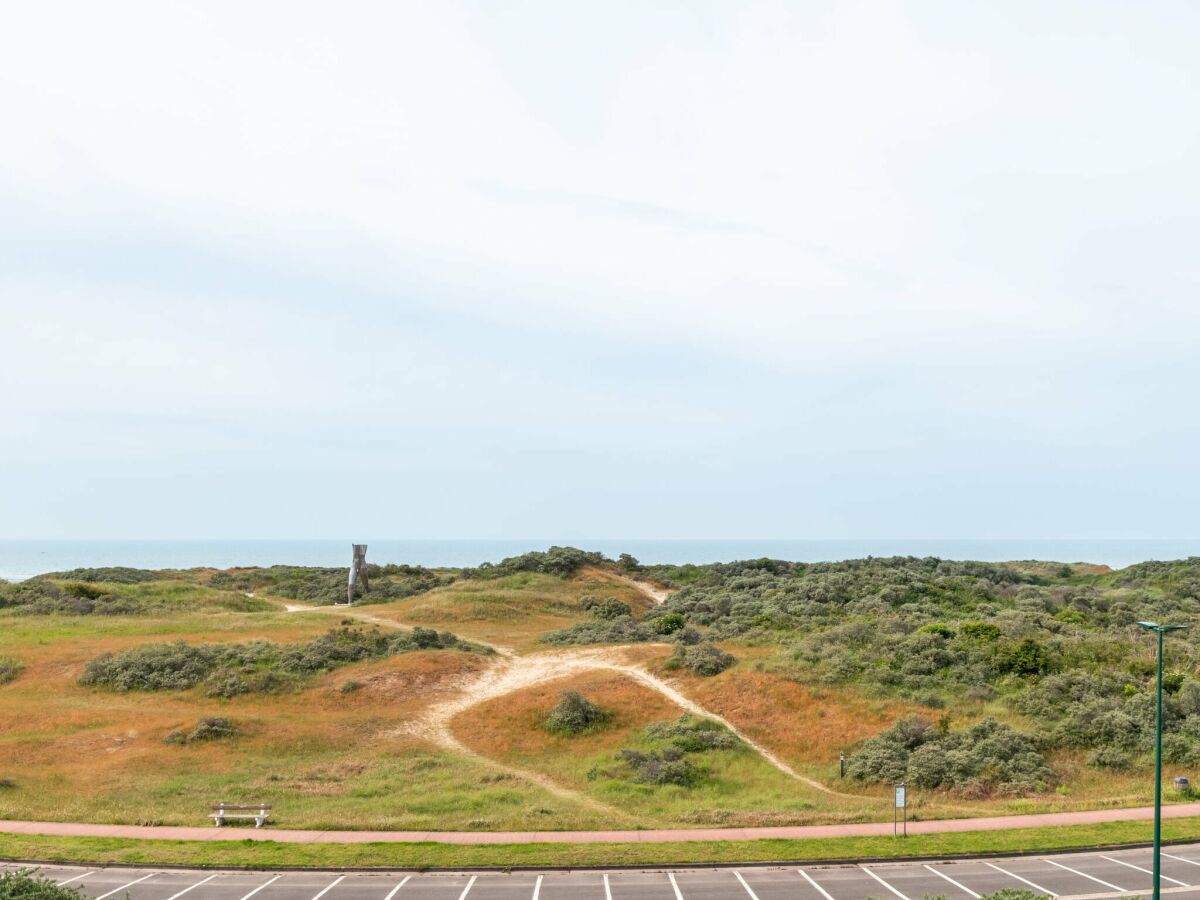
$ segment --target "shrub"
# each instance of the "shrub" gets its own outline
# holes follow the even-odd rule
[[[1058,660],[1044,647],[1032,638],[1026,638],[1018,643],[1001,649],[997,661],[997,667],[1001,672],[1022,675],[1042,675],[1057,671],[1060,666]]]
[[[676,644],[684,646],[693,646],[698,644],[704,639],[701,634],[695,627],[687,626],[676,632],[674,640]]]
[[[14,789],[17,787],[17,782],[13,779],[9,777],[0,777],[0,788],[5,790]]]
[[[583,608],[596,618],[606,620],[614,620],[619,618],[632,616],[632,608],[627,604],[612,597],[601,600],[591,597],[585,597],[582,601]]]
[[[705,676],[714,676],[725,670],[736,661],[733,655],[710,643],[691,646],[677,645],[672,657],[676,667],[682,667],[694,674]]]
[[[16,679],[24,668],[23,663],[15,658],[7,657],[0,657],[0,685],[6,684]]]
[[[919,717],[911,717],[895,722],[892,728],[865,742],[847,761],[847,771],[853,777],[868,781],[892,782],[905,780],[919,788],[959,788],[975,792],[1026,793],[1044,789],[1055,778],[1033,740],[991,719],[977,723],[960,732],[941,732]]]
[[[642,625],[636,622],[629,616],[623,616],[611,620],[595,619],[575,624],[565,629],[549,632],[541,636],[540,642],[555,645],[576,645],[602,643],[636,643],[650,640],[651,635]]]
[[[234,736],[236,729],[228,719],[223,717],[207,717],[199,720],[197,726],[187,737],[188,742],[215,740]]]
[[[1126,771],[1132,768],[1133,761],[1130,755],[1111,747],[1104,747],[1090,753],[1087,760],[1089,766],[1116,771]]]
[[[704,774],[702,770],[685,757],[682,751],[670,747],[660,751],[642,752],[626,748],[619,751],[618,757],[633,770],[635,781],[656,785],[676,785],[690,788],[700,781]]]
[[[62,581],[71,581],[97,583],[136,584],[162,580],[171,574],[129,567],[115,566],[117,567],[79,568],[62,572],[52,573],[46,577]]]
[[[362,688],[362,684],[359,682],[351,679],[342,683],[339,689],[340,693],[345,694],[349,694],[357,691]]]
[[[30,870],[10,870],[0,873],[0,900],[85,900],[86,896],[80,888],[72,886],[59,886],[52,880]]]
[[[695,717],[685,713],[673,722],[654,723],[646,727],[643,735],[649,740],[669,740],[676,748],[685,752],[704,752],[712,750],[734,749],[741,746],[741,742],[736,735],[719,723],[712,720]]]
[[[650,628],[655,634],[662,635],[669,635],[680,631],[685,625],[685,621],[682,615],[678,613],[668,613],[651,620],[648,624]]]
[[[262,640],[241,644],[190,645],[184,642],[142,645],[117,653],[106,653],[88,662],[79,680],[81,684],[103,686],[122,692],[133,690],[183,690],[205,682],[208,695],[228,697],[246,693],[276,691],[295,685],[311,675],[353,663],[420,650],[457,649],[479,652],[492,651],[463,641],[451,633],[422,628],[396,633],[341,627],[303,644],[279,644]]]
[[[568,736],[574,736],[596,729],[608,721],[611,715],[576,691],[564,691],[544,722],[544,727],[553,733]]]

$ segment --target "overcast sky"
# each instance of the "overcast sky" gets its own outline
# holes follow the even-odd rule
[[[114,3],[22,3],[6,11],[0,52],[0,537],[1142,537],[1197,536],[1200,504],[1200,5],[1182,2],[698,2]]]

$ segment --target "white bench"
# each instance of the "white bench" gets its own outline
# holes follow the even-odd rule
[[[210,816],[214,821],[215,826],[220,827],[229,819],[253,819],[256,827],[261,827],[269,818],[270,805],[265,804],[241,805],[219,803],[213,805]]]

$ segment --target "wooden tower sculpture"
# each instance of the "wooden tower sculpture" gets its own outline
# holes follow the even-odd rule
[[[354,599],[356,582],[361,578],[363,593],[369,592],[369,585],[366,558],[367,545],[352,544],[352,562],[349,572],[346,606],[352,604]]]

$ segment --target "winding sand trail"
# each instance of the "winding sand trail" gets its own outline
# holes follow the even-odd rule
[[[627,819],[628,814],[570,790],[541,773],[507,765],[477,752],[463,744],[453,733],[452,724],[456,717],[483,703],[535,685],[591,671],[606,670],[621,673],[665,697],[684,711],[719,722],[780,772],[818,792],[828,795],[858,800],[858,796],[839,792],[796,771],[773,752],[750,738],[728,720],[696,703],[666,681],[625,659],[621,647],[595,647],[548,650],[519,656],[510,648],[489,644],[496,653],[490,666],[461,680],[456,694],[433,704],[417,717],[396,729],[395,734],[416,736],[435,745],[486,763],[507,773],[539,785],[555,795]],[[353,607],[285,605],[288,612],[333,612],[362,621],[397,628],[411,628],[407,624],[361,612]],[[662,603],[671,592],[616,573],[606,573],[640,591],[657,604]]]

